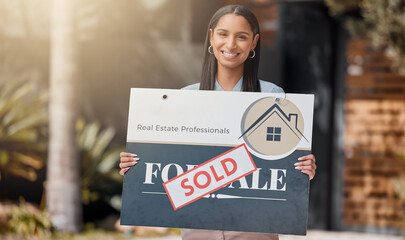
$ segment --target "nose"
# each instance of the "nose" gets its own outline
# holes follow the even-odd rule
[[[227,40],[226,45],[226,47],[230,50],[234,48],[235,48],[236,43],[234,38],[233,37],[229,37]]]

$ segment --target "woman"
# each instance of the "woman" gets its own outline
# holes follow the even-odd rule
[[[252,12],[246,7],[239,5],[229,5],[219,9],[213,16],[209,24],[205,44],[205,49],[202,73],[201,78],[201,82],[182,88],[189,90],[243,91],[252,92],[268,92],[277,93],[284,92],[281,88],[271,83],[259,80],[258,77],[258,70],[260,54],[260,34],[258,21]],[[278,239],[278,235],[269,234],[222,231],[182,229],[182,239],[262,239]],[[310,154],[299,158],[295,168],[308,175],[311,180],[314,176],[316,167],[314,155]],[[137,164],[139,160],[136,154],[126,153],[120,153],[120,174],[123,175],[131,167]]]

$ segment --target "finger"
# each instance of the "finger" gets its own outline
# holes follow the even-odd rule
[[[122,152],[120,153],[120,157],[137,157],[137,154]]]
[[[139,158],[135,157],[121,157],[120,160],[121,163],[126,162],[132,162],[136,161],[136,162],[140,160]]]
[[[311,165],[295,165],[295,169],[302,170],[311,170],[315,171],[317,168],[318,167],[314,164],[309,164]]]
[[[128,168],[125,168],[121,169],[119,173],[120,173],[120,175],[124,176],[124,174],[129,170],[129,166]]]
[[[294,165],[297,166],[302,166],[315,165],[313,161],[311,160],[303,160],[303,161],[295,163]]]
[[[306,170],[302,170],[301,172],[308,175],[309,176],[309,180],[312,180],[314,178],[315,172],[313,171]]]
[[[120,157],[135,157],[138,155],[136,154],[124,152],[121,152],[120,155]]]
[[[126,168],[128,168],[137,164],[137,162],[127,162],[123,163],[120,163],[119,166],[121,169]]]
[[[122,175],[122,176],[130,169],[128,168],[124,168],[120,170],[120,175]]]
[[[311,171],[316,170],[312,167],[314,166],[296,166],[295,169],[300,170],[307,170]]]
[[[310,155],[303,156],[297,159],[301,161],[306,160],[314,160],[312,161],[316,162],[315,156],[312,154],[308,154]]]

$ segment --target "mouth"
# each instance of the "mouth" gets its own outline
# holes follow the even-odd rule
[[[237,58],[235,57],[239,56],[240,53],[232,53],[224,51],[221,51],[221,54],[227,58]]]

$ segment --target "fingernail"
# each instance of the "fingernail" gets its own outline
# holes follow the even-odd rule
[[[296,165],[295,169],[299,169],[301,167],[297,166]]]
[[[295,166],[299,165],[299,162],[298,162],[293,165]]]
[[[133,160],[138,161],[139,161],[139,158],[133,158]]]
[[[298,158],[298,160],[303,160],[303,157],[299,157],[301,158]]]
[[[138,155],[136,154],[130,154],[134,157]]]
[[[134,164],[134,165],[138,163],[135,161],[131,163]]]

